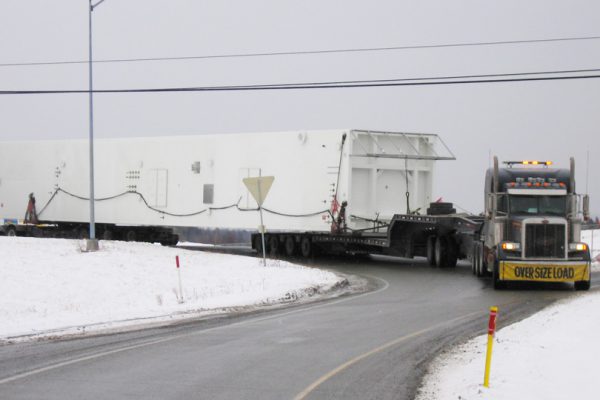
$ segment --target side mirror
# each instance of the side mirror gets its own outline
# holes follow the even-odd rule
[[[495,216],[496,210],[496,197],[493,193],[489,193],[486,200],[487,200],[486,205],[486,213],[487,217],[491,219]]]
[[[589,194],[588,196],[587,194],[583,196],[583,217],[584,221],[588,221],[590,219],[589,202]]]
[[[578,206],[577,195],[568,195],[567,198],[567,218],[576,218],[577,216],[578,210]]]

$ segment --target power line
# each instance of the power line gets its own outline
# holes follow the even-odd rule
[[[554,38],[521,40],[476,42],[450,43],[443,44],[421,45],[394,46],[386,47],[358,48],[334,49],[295,51],[273,52],[241,53],[237,53],[210,55],[188,56],[135,58],[107,59],[93,61],[93,63],[120,63],[137,62],[160,61],[195,60],[229,58],[266,57],[279,56],[287,56],[325,54],[371,52],[392,51],[422,49],[465,47],[487,46],[559,42],[594,40],[600,39],[600,36],[584,36],[582,37]],[[9,63],[1,63],[0,67],[35,66],[82,64],[89,62],[85,60],[67,60],[65,61],[27,62]]]
[[[307,83],[260,85],[224,86],[182,87],[154,88],[128,89],[102,89],[92,91],[96,93],[154,93],[177,92],[201,92],[224,91],[243,91],[276,90],[323,89],[358,88],[380,87],[413,86],[449,85],[466,84],[498,83],[521,82],[569,80],[593,79],[600,78],[600,73],[590,75],[582,75],[531,77],[516,77],[501,79],[449,79],[444,77],[403,79],[379,81],[375,80],[336,82],[323,82]],[[87,94],[90,90],[14,90],[12,91],[0,91],[0,95],[23,95],[46,94]],[[541,72],[534,73],[486,75],[495,77],[506,76],[540,74]],[[600,72],[600,69],[581,70],[581,71]],[[478,75],[473,75],[469,77],[478,77]]]

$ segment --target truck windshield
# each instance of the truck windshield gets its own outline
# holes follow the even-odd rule
[[[511,214],[540,215],[549,215],[562,216],[566,215],[566,197],[562,196],[534,196],[512,195],[509,201]]]

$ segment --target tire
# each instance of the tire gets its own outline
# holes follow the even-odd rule
[[[275,257],[279,255],[279,240],[278,236],[270,236],[268,245],[269,253],[271,257]]]
[[[294,257],[295,256],[297,251],[296,246],[297,248],[295,240],[293,236],[287,236],[285,239],[285,252],[286,256],[290,257]]]
[[[260,234],[258,234],[254,236],[254,247],[257,252],[257,254],[259,257],[263,257],[262,238]]]
[[[473,275],[478,276],[477,272],[478,270],[478,243],[474,241],[473,245],[471,261],[471,270]]]
[[[130,230],[126,232],[125,236],[125,240],[128,242],[135,242],[137,239],[137,235],[135,231],[134,230]]]
[[[457,264],[458,258],[458,251],[459,253],[458,245],[454,239],[455,238],[449,237],[447,239],[447,258],[446,263],[444,266],[447,268],[455,268]]]
[[[17,232],[16,227],[12,226],[9,226],[6,230],[6,236],[15,237],[17,236]]]
[[[87,228],[82,227],[80,228],[79,229],[77,235],[79,239],[89,239],[89,232]]]
[[[496,262],[495,261],[492,275],[493,283],[493,288],[496,290],[501,290],[506,288],[506,282],[500,280],[499,277],[499,269],[498,262]]]
[[[105,229],[102,235],[102,239],[105,240],[112,240],[113,238],[113,234],[111,230]]]
[[[303,236],[301,240],[300,249],[301,255],[305,258],[310,258],[313,254],[313,247],[311,239],[309,236]]]
[[[586,291],[590,289],[591,285],[591,280],[586,280],[584,281],[578,281],[574,282],[574,287],[576,291]]]
[[[481,277],[485,276],[484,265],[483,249],[483,245],[481,243],[477,243],[476,250],[476,268],[475,273],[477,277]]]
[[[456,213],[456,209],[454,208],[452,203],[445,202],[441,202],[439,203],[430,203],[429,209],[428,207],[427,210],[427,215],[441,215],[454,214]]]
[[[435,257],[435,246],[436,236],[430,236],[427,238],[426,253],[427,261],[429,266],[434,267],[436,266]]]
[[[447,258],[448,256],[448,246],[447,239],[442,236],[437,236],[435,243],[435,265],[439,268],[443,268],[446,264],[448,260]]]

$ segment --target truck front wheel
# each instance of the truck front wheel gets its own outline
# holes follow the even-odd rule
[[[6,230],[6,236],[10,236],[13,237],[17,236],[17,232],[16,227],[12,226],[9,226]]]
[[[495,290],[499,290],[507,288],[506,287],[506,282],[499,279],[499,266],[497,260],[494,264],[492,276],[493,282],[493,286]]]
[[[590,280],[587,280],[583,281],[577,281],[574,283],[574,287],[576,291],[586,291],[590,289],[591,285],[591,281]]]

